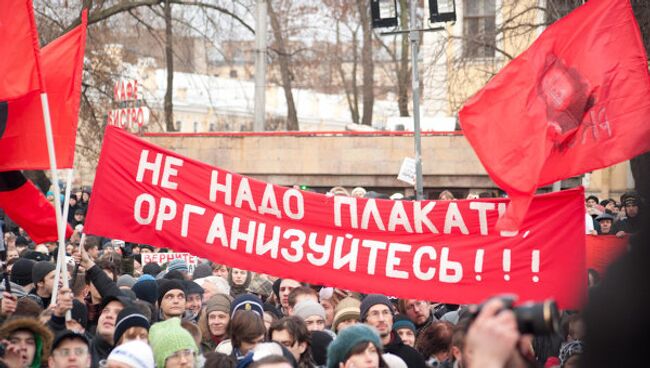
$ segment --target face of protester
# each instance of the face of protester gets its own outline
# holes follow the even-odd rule
[[[91,356],[89,352],[88,347],[84,342],[79,339],[66,339],[60,343],[60,345],[53,351],[48,360],[48,366],[51,368],[85,368],[90,367],[91,361]]]
[[[425,323],[429,319],[431,311],[430,305],[428,302],[419,300],[412,299],[408,299],[405,304],[406,314],[413,323],[417,325],[421,325]]]
[[[381,304],[377,304],[369,308],[366,319],[367,324],[375,328],[379,333],[380,337],[385,338],[389,336],[392,328],[393,320],[393,316],[391,311],[387,305]]]
[[[343,321],[339,322],[338,326],[337,327],[338,333],[339,333],[347,327],[355,325],[359,323],[359,320],[358,320],[354,318],[350,318],[352,319],[347,319]]]
[[[79,222],[83,222],[84,218],[84,217],[83,213],[75,213],[74,216],[75,221]]]
[[[221,277],[225,279],[227,279],[228,275],[228,270],[227,266],[223,265],[222,265],[218,268],[213,270],[213,275],[216,276]]]
[[[202,305],[202,295],[200,294],[190,294],[187,296],[186,303],[186,309],[190,311],[195,315],[198,315],[201,309]]]
[[[369,342],[366,348],[361,352],[357,354],[352,355],[347,359],[345,363],[341,363],[340,367],[370,368],[375,368],[379,367],[379,353],[376,346]]]
[[[638,214],[639,209],[638,205],[634,204],[626,204],[625,207],[625,209],[627,216],[633,218],[637,216]]]
[[[53,289],[55,277],[55,271],[51,271],[46,275],[42,281],[38,283],[38,290],[41,296],[43,296],[47,297],[51,296]]]
[[[99,255],[99,248],[95,246],[89,249],[88,248],[88,253],[92,260],[93,259],[97,259]]]
[[[601,232],[604,234],[608,234],[611,230],[612,222],[612,220],[608,219],[604,219],[599,222],[601,228]]]
[[[331,302],[330,300],[322,300],[320,303],[323,308],[324,308],[326,315],[326,320],[325,318],[326,326],[329,326],[328,327],[332,325],[334,314],[334,307]]]
[[[137,326],[138,327],[131,327],[126,330],[121,337],[119,342],[115,345],[121,345],[125,343],[130,341],[139,340],[148,344],[148,331],[146,328]]]
[[[592,207],[596,205],[597,203],[595,199],[591,198],[586,201],[587,207],[591,208]]]
[[[142,254],[148,254],[153,253],[151,249],[144,247],[142,248],[138,248],[141,255]]]
[[[251,350],[254,349],[257,344],[261,343],[264,339],[264,335],[261,335],[251,341],[241,341],[241,344],[239,348],[241,353],[245,355],[246,354]]]
[[[266,310],[263,315],[263,319],[265,327],[267,331],[269,330],[272,323],[273,323],[274,319],[270,312],[266,312]]]
[[[19,258],[19,254],[17,250],[16,249],[12,249],[8,251],[7,252],[7,261],[10,261],[8,260]]]
[[[248,274],[248,271],[236,268],[232,268],[232,278],[233,284],[237,285],[238,286],[244,285],[245,282]]]
[[[113,335],[114,333],[116,320],[119,313],[123,308],[122,302],[114,301],[110,301],[104,308],[101,312],[98,322],[97,327],[97,333],[105,340],[113,344]]]
[[[208,327],[210,332],[213,336],[220,337],[226,335],[227,326],[230,319],[229,314],[221,311],[213,311],[208,314]]]
[[[172,289],[166,293],[162,299],[161,303],[160,308],[165,318],[176,317],[182,316],[186,308],[186,299],[185,294],[182,290],[176,289]]]
[[[140,247],[133,247],[132,250],[132,254],[140,254]]]
[[[24,367],[30,367],[33,361],[36,349],[36,342],[33,332],[26,330],[18,330],[11,334],[8,339],[10,344],[16,347],[16,349],[8,349],[5,353],[4,359],[8,364],[9,366]]]
[[[404,344],[409,346],[414,347],[415,341],[415,335],[413,331],[411,329],[407,328],[402,328],[397,330],[397,332],[400,337],[404,343]]]
[[[300,283],[297,281],[289,279],[282,279],[280,286],[280,293],[279,291],[280,301],[282,306],[285,310],[289,308],[288,299],[289,293],[295,288],[300,286]]]
[[[82,195],[82,202],[88,202],[89,200],[90,194],[86,192],[83,192]]]
[[[300,343],[294,340],[288,330],[277,330],[272,333],[271,339],[285,346],[292,354],[298,362],[302,353],[303,354],[307,347],[307,343],[305,342]]]
[[[305,319],[305,323],[309,331],[323,331],[325,328],[325,321],[322,317],[317,315],[313,315]]]
[[[178,350],[165,360],[165,368],[186,368],[194,366],[194,351],[191,349]]]

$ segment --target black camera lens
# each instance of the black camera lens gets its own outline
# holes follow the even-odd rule
[[[554,334],[559,331],[559,311],[555,302],[551,300],[547,300],[542,303],[527,303],[513,308],[517,321],[518,328],[521,334],[545,335]]]

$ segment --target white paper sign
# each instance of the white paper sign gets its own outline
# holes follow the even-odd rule
[[[414,158],[406,157],[401,165],[397,179],[412,185],[416,185],[416,167]]]
[[[194,270],[198,264],[199,258],[188,253],[141,253],[142,266],[143,266],[149,263],[156,263],[162,266],[162,265],[171,261],[175,259],[184,259],[188,266],[188,273],[192,274]]]

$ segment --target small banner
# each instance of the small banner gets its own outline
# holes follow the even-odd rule
[[[175,259],[183,259],[188,266],[188,273],[192,274],[199,262],[199,258],[189,253],[185,252],[183,253],[145,253],[141,254],[142,266],[143,266],[149,263],[155,263],[161,266]]]
[[[613,235],[586,235],[586,262],[587,268],[593,268],[603,275],[609,265],[618,257],[626,251],[629,242],[629,238],[618,238]]]
[[[355,291],[462,304],[477,303],[495,294],[510,293],[518,295],[520,301],[554,298],[561,308],[578,308],[585,295],[586,284],[583,188],[579,188],[535,197],[519,233],[497,232],[494,227],[499,215],[505,211],[507,199],[485,199],[450,201],[397,201],[324,195],[277,186],[240,175],[187,158],[142,140],[115,127],[108,126],[106,131],[86,223],[87,233],[169,248],[240,268],[316,284],[332,286]]]

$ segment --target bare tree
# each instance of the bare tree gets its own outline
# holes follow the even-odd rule
[[[372,124],[375,91],[374,90],[374,71],[373,48],[373,31],[371,26],[370,11],[370,5],[369,0],[359,0],[357,2],[359,9],[359,18],[361,25],[363,41],[361,57],[363,68],[363,85],[362,89],[363,97],[363,114],[361,120],[361,124],[371,126]]]
[[[173,43],[172,20],[171,0],[165,0],[164,10],[165,30],[165,53],[167,76],[166,90],[164,100],[164,105],[165,123],[167,131],[175,131],[173,113],[173,91],[174,69]]]

